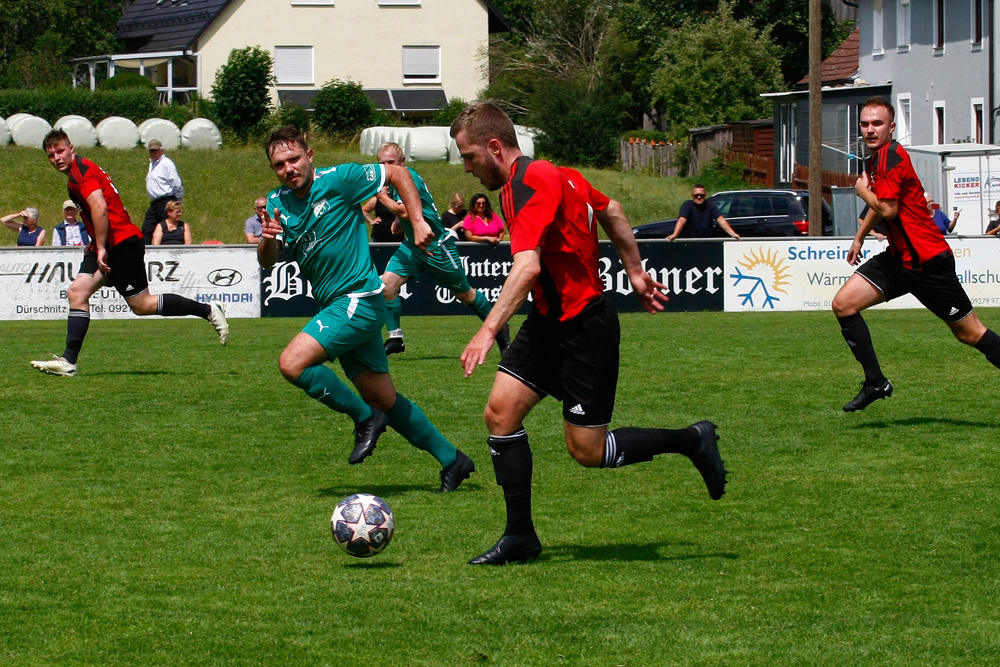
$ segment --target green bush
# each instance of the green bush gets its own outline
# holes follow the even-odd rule
[[[308,132],[310,127],[311,116],[309,111],[301,105],[293,104],[282,104],[278,111],[278,115],[280,122],[279,126],[291,125],[297,128],[303,132]]]
[[[313,100],[314,109],[313,120],[320,129],[331,135],[342,135],[351,134],[373,124],[376,117],[376,108],[359,83],[334,79],[324,84]]]
[[[457,116],[468,106],[468,102],[461,98],[454,98],[441,108],[433,118],[430,124],[440,126],[450,126]]]
[[[245,140],[268,116],[271,106],[269,88],[275,80],[272,73],[273,61],[271,53],[257,47],[247,47],[232,50],[226,64],[219,68],[212,89],[219,121],[223,127],[227,127]]]
[[[747,186],[744,176],[747,166],[744,162],[736,161],[726,164],[722,155],[716,155],[703,166],[698,176],[699,180],[703,182],[713,191],[736,189],[741,189]]]
[[[156,87],[151,79],[136,72],[121,72],[107,79],[100,83],[99,89],[103,91],[122,90],[137,88],[146,89],[155,91]]]
[[[137,123],[159,114],[155,90],[135,88],[109,91],[101,90],[94,92],[84,88],[57,88],[49,90],[18,89],[0,90],[0,116],[7,117],[15,113],[28,113],[45,119],[51,123],[66,115],[81,115],[95,124],[108,116],[123,116]]]
[[[557,161],[577,165],[600,167],[614,164],[618,158],[621,127],[621,111],[617,107],[616,96],[603,94],[598,90],[589,90],[584,82],[550,79],[539,83],[533,98],[533,109],[529,117],[529,123],[543,132],[536,140],[536,150]]]
[[[621,138],[626,141],[630,139],[645,140],[648,142],[657,141],[669,141],[669,135],[665,132],[645,130],[633,130],[623,134]]]

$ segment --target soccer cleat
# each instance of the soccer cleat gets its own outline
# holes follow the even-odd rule
[[[70,377],[77,375],[77,365],[69,362],[64,358],[53,354],[53,359],[46,361],[30,361],[31,366],[44,373],[61,376]]]
[[[690,426],[697,434],[699,441],[697,446],[689,456],[697,469],[701,474],[706,484],[710,497],[714,500],[720,499],[725,493],[727,471],[718,449],[718,443],[719,437],[716,433],[716,425],[709,421],[701,421]]]
[[[227,342],[229,333],[229,326],[226,318],[225,309],[225,305],[217,301],[210,302],[210,312],[207,320],[214,327],[218,334],[220,343],[225,346]]]
[[[389,419],[383,412],[373,407],[371,416],[364,421],[356,423],[354,431],[355,439],[355,445],[349,458],[349,464],[354,465],[360,463],[374,451],[379,437],[386,429]]]
[[[405,344],[402,337],[391,337],[384,343],[384,347],[386,355],[401,353],[405,351]]]
[[[510,329],[509,324],[505,324],[502,330],[495,338],[497,344],[501,355],[502,355],[511,344]]]
[[[491,549],[468,561],[469,565],[503,565],[510,562],[521,562],[537,558],[543,549],[536,533],[526,535],[503,535]]]
[[[440,471],[441,485],[437,493],[442,493],[455,491],[463,480],[467,479],[471,473],[475,471],[475,465],[473,461],[461,451],[457,451],[457,456],[454,462]]]
[[[886,379],[883,384],[876,386],[869,385],[866,381],[862,381],[860,391],[855,398],[843,406],[844,412],[853,412],[865,409],[869,405],[877,400],[887,398],[892,395],[893,389],[891,382]]]

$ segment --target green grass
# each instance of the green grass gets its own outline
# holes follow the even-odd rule
[[[622,377],[614,425],[682,426],[705,417],[718,422],[731,483],[724,499],[712,503],[691,464],[677,455],[618,470],[584,470],[564,452],[559,403],[544,400],[526,421],[534,452],[536,525],[546,549],[537,562],[494,569],[471,568],[464,561],[491,545],[503,528],[503,502],[489,463],[481,414],[493,377],[487,366],[465,381],[456,359],[478,323],[471,317],[407,318],[407,352],[389,361],[399,390],[416,400],[447,436],[475,459],[480,469],[454,495],[436,496],[437,470],[431,459],[388,432],[373,457],[360,466],[347,466],[352,425],[280,379],[276,357],[303,322],[285,319],[235,320],[229,346],[220,348],[208,324],[192,321],[94,321],[76,379],[40,376],[26,362],[62,348],[64,322],[4,322],[0,407],[4,444],[0,485],[0,665],[912,665],[995,664],[1000,661],[997,559],[1000,550],[997,371],[925,311],[872,311],[868,318],[895,396],[849,416],[839,407],[855,394],[860,372],[827,313],[753,314],[694,313],[623,316]],[[338,499],[357,490],[386,497],[397,515],[397,534],[386,552],[368,561],[350,559],[331,543],[328,520]],[[997,323],[1000,310],[983,310],[983,321]]]
[[[168,154],[176,163],[185,187],[184,220],[191,224],[194,244],[210,239],[231,243],[244,243],[243,223],[252,213],[253,201],[277,186],[277,180],[268,166],[262,148],[226,147],[218,151],[173,150]],[[66,177],[52,168],[41,150],[14,146],[0,148],[0,216],[31,206],[38,208],[41,216],[40,224],[49,231],[62,220],[61,204],[67,198]],[[682,202],[689,197],[690,181],[612,170],[583,169],[583,173],[601,190],[622,203],[633,224],[675,217]],[[113,179],[134,222],[140,225],[149,203],[145,188],[148,153],[138,148],[128,151],[114,151],[99,147],[79,152],[100,165]],[[453,192],[461,192],[468,198],[484,189],[475,177],[465,173],[462,165],[420,162],[411,164],[426,181],[441,211],[446,210]],[[356,148],[320,142],[314,146],[316,166],[323,166],[345,162],[365,162],[374,159],[362,157]],[[0,245],[16,245],[16,234],[0,228]],[[495,210],[500,210],[496,193],[489,193]]]

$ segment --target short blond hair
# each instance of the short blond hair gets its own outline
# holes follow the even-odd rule
[[[182,204],[180,201],[172,200],[166,203],[165,210],[167,212],[171,212],[178,209],[182,208]]]

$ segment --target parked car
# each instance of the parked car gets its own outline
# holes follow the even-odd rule
[[[741,237],[775,237],[808,235],[809,230],[808,213],[809,192],[802,190],[745,190],[741,191],[726,191],[713,194],[708,198]],[[667,238],[674,230],[677,218],[635,226],[633,231],[637,239],[652,239]],[[822,234],[832,236],[833,229],[832,214],[829,205],[823,200],[823,217]],[[726,233],[713,223],[713,237],[727,237]]]

